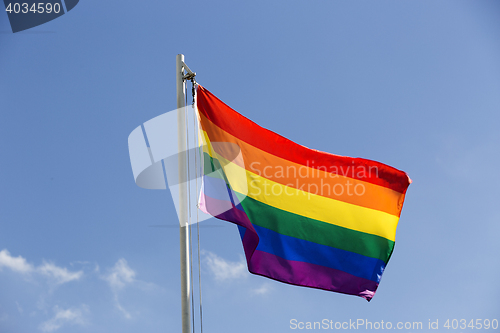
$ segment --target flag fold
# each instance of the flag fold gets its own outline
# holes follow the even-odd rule
[[[366,159],[341,156],[306,148],[258,125],[236,112],[199,84],[197,90],[197,102],[203,165],[203,183],[199,203],[200,209],[218,218],[238,225],[249,271],[281,282],[359,296],[369,301],[373,297],[394,248],[397,223],[401,213],[406,191],[411,181],[406,173],[384,164]]]

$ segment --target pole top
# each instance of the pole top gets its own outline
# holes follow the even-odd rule
[[[181,71],[183,76],[183,80],[192,80],[196,75],[196,73],[190,70],[190,69],[186,64],[184,61],[184,55],[182,54],[177,54],[176,59]],[[184,75],[184,71],[188,72]]]

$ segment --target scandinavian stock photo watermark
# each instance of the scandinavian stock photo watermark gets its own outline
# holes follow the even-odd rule
[[[379,177],[379,171],[377,166],[371,166],[357,165],[353,162],[349,165],[344,166],[340,165],[332,165],[328,166],[316,165],[314,161],[307,161],[305,165],[298,166],[294,165],[264,165],[260,162],[253,162],[249,164],[249,171],[263,178],[252,178],[249,183],[250,193],[258,195],[272,195],[276,196],[283,195],[289,196],[298,195],[306,196],[309,200],[314,195],[333,197],[343,197],[362,196],[366,194],[366,180]],[[264,181],[262,179],[272,180],[273,183]]]
[[[305,159],[297,163],[284,159],[261,150],[248,150],[246,143],[236,140],[210,141],[203,133],[199,126],[196,110],[189,105],[163,114],[145,122],[142,126],[137,127],[129,136],[129,149],[134,177],[138,186],[150,189],[169,189],[178,213],[180,205],[179,201],[181,185],[185,184],[191,196],[189,205],[190,215],[197,218],[182,223],[193,224],[224,213],[239,205],[247,197],[265,202],[272,198],[276,201],[288,196],[296,204],[304,200],[320,203],[324,200],[332,199],[347,203],[376,206],[381,186],[377,185],[381,180],[379,166],[353,159],[336,163],[329,159],[322,161],[311,159]],[[185,117],[188,128],[185,133],[191,133],[183,149],[179,148],[177,121],[178,117]],[[181,160],[183,168],[179,168]]]
[[[302,321],[295,319],[290,319],[289,324],[289,329],[294,330],[384,330],[402,330],[407,332],[420,331],[432,331],[446,329],[446,330],[462,332],[466,330],[497,330],[499,326],[498,319],[429,319],[426,321],[388,321],[380,320],[376,321],[358,318],[360,319],[351,319],[343,321],[337,321],[329,319],[323,319],[320,321]]]

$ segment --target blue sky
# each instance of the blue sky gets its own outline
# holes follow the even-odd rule
[[[0,171],[0,332],[155,332],[180,331],[179,243],[174,205],[168,191],[143,190],[135,185],[128,155],[127,138],[132,130],[147,120],[176,108],[175,55],[183,52],[190,68],[197,72],[197,80],[233,108],[259,124],[308,147],[342,155],[373,159],[406,171],[412,179],[397,232],[396,248],[372,303],[360,298],[283,284],[247,273],[243,260],[243,252],[236,226],[213,219],[204,223],[214,226],[201,228],[203,307],[205,332],[288,332],[291,318],[303,322],[327,319],[340,322],[361,319],[377,322],[420,322],[439,321],[440,329],[447,319],[500,319],[499,211],[498,176],[500,133],[500,4],[496,1],[254,1],[250,2],[208,1],[173,2],[81,1],[70,13],[38,27],[12,35],[6,13],[0,13]]]

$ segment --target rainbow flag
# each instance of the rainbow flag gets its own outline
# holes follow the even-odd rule
[[[201,209],[217,218],[238,224],[249,271],[281,282],[359,296],[371,301],[380,282],[381,277],[394,249],[396,229],[401,212],[407,188],[411,181],[406,173],[381,163],[365,159],[340,156],[306,148],[258,125],[236,112],[203,87],[197,86],[197,103],[203,154],[203,190],[199,200]]]

